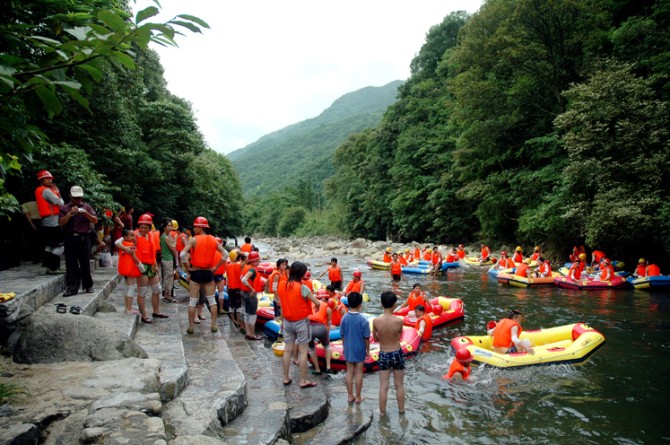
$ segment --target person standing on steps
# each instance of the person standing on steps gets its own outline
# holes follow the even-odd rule
[[[83,202],[84,191],[80,186],[73,186],[70,191],[71,199],[69,203],[60,207],[60,213],[59,224],[63,231],[65,246],[66,274],[66,289],[63,295],[65,297],[77,294],[81,285],[86,293],[93,293],[93,282],[90,269],[91,249],[91,225],[97,224],[98,219],[94,210],[88,203]]]
[[[173,234],[174,230],[172,220],[167,219],[163,222],[162,233],[160,237],[161,251],[162,284],[163,300],[170,303],[176,302],[175,301],[172,296],[172,292],[174,284],[174,267],[175,259],[178,254],[174,242],[174,238]]]
[[[189,297],[188,316],[189,326],[187,330],[187,334],[193,334],[196,314],[196,308],[199,299],[201,287],[204,291],[211,316],[211,332],[218,332],[217,322],[218,308],[215,297],[214,271],[225,262],[225,249],[216,240],[213,236],[206,233],[205,229],[210,227],[205,217],[196,217],[193,225],[195,235],[189,239],[181,254],[182,265],[189,274]],[[218,263],[215,263],[215,253],[217,249],[222,255]]]
[[[60,206],[64,205],[64,201],[61,197],[58,187],[53,183],[54,176],[46,170],[42,170],[36,174],[39,185],[35,191],[35,196],[39,214],[42,219],[42,223],[40,228],[42,241],[44,247],[42,255],[42,264],[46,269],[46,274],[59,274],[64,272],[60,269],[60,256],[63,251],[63,240],[61,228],[59,224]]]
[[[397,297],[392,291],[386,291],[381,294],[381,302],[384,313],[373,320],[373,337],[380,345],[379,360],[379,409],[382,416],[386,414],[387,399],[391,373],[393,373],[394,385],[396,392],[399,413],[404,413],[405,395],[404,386],[405,360],[400,341],[403,330],[403,319],[394,315],[393,311],[397,305]]]
[[[260,340],[263,338],[255,334],[255,326],[257,318],[257,312],[258,304],[257,291],[260,285],[261,276],[256,269],[260,260],[260,255],[255,251],[250,251],[247,257],[247,263],[243,269],[240,280],[241,284],[240,288],[244,309],[243,313],[244,325],[246,333],[245,338],[248,340]]]

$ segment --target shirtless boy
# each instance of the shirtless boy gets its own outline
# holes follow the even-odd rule
[[[379,360],[379,406],[381,415],[386,415],[387,396],[391,371],[393,373],[399,413],[403,414],[405,401],[404,382],[405,359],[400,344],[400,339],[403,329],[403,319],[392,314],[397,304],[397,297],[392,291],[386,291],[381,294],[381,301],[384,313],[373,320],[373,334],[375,341],[379,342],[380,347]]]

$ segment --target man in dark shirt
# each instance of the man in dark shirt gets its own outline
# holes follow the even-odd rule
[[[91,239],[90,234],[92,225],[96,224],[98,220],[95,212],[91,206],[83,201],[83,189],[79,186],[73,186],[70,191],[71,201],[60,208],[59,224],[62,228],[65,242],[66,278],[66,286],[65,297],[77,294],[81,285],[86,293],[93,293],[93,283],[90,268]]]

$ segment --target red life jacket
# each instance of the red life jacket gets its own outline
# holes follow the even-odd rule
[[[517,321],[508,318],[504,318],[497,324],[494,330],[493,337],[493,347],[503,347],[509,349],[512,345],[512,336],[511,331],[514,326],[518,326],[517,336],[521,336],[522,329],[520,325]]]
[[[278,288],[278,293],[280,297],[283,318],[289,321],[296,322],[308,318],[311,313],[311,302],[303,297],[301,291],[302,283],[293,281],[283,281]]]
[[[138,230],[136,230],[136,249],[135,253],[137,257],[141,263],[151,265],[156,263],[156,255],[154,246],[150,239],[150,234],[147,234],[146,238],[142,236]]]
[[[394,275],[401,275],[402,273],[402,266],[400,262],[396,261],[395,261],[391,263],[391,274]]]
[[[191,264],[195,267],[201,269],[210,269],[216,264],[214,261],[216,251],[218,251],[218,243],[212,235],[195,235],[196,244],[195,247],[191,249]]]
[[[471,372],[471,366],[465,366],[458,361],[459,360],[454,359],[448,371],[444,378],[451,379],[455,373],[460,372],[462,375],[464,381],[470,376]]]
[[[42,195],[45,189],[49,189],[59,198],[61,198],[59,191],[52,189],[54,188],[43,186],[38,186],[35,191],[35,196],[40,216],[43,218],[54,215],[58,215],[60,209],[58,205],[49,203]]]
[[[422,335],[422,340],[429,340],[432,336],[433,324],[432,319],[429,314],[425,314],[418,319],[415,325],[415,329],[419,330],[421,321],[425,321],[425,329]]]
[[[119,250],[118,272],[121,276],[128,277],[139,277],[141,274],[131,254],[126,253],[124,250],[120,249]],[[135,243],[123,240],[122,245],[128,247],[135,246]]]

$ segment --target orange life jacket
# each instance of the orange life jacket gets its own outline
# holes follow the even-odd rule
[[[351,292],[356,292],[360,293],[363,282],[363,280],[356,281],[352,280],[348,284],[345,290],[345,294],[347,294]]]
[[[497,266],[498,269],[501,270],[513,268],[515,267],[515,265],[511,258],[502,258],[498,261]]]
[[[313,313],[308,316],[308,319],[312,322],[321,323],[319,324],[327,325],[328,322],[327,319],[328,304],[324,301],[322,301],[319,307],[318,311],[314,311],[315,306],[313,306]]]
[[[35,196],[37,204],[40,217],[44,218],[45,217],[59,214],[60,208],[57,204],[52,204],[46,200],[43,196],[43,191],[46,189],[50,189],[57,197],[61,198],[60,193],[56,190],[50,187],[42,186],[38,186],[35,191]]]
[[[426,251],[424,254],[423,259],[426,261],[431,261],[432,257],[432,253],[430,253]]]
[[[240,247],[240,251],[247,253],[251,252],[253,249],[253,245],[249,243],[245,243]]]
[[[278,269],[274,269],[268,278],[266,282],[267,286],[267,291],[270,293],[274,293],[275,289],[274,285],[275,277],[279,277],[277,284],[288,279],[287,274]]]
[[[331,324],[334,326],[340,326],[342,317],[341,311],[343,306],[340,302],[333,299],[329,299],[329,302],[332,303],[331,312],[332,312],[331,317]]]
[[[571,277],[575,280],[580,280],[581,278],[581,273],[582,269],[578,262],[574,262],[570,269],[570,272],[568,276],[573,276]]]
[[[540,256],[540,252],[534,252],[531,256],[531,260],[533,261],[537,261],[541,255]]]
[[[240,289],[241,285],[241,263],[237,262],[232,262],[226,265],[226,271],[227,285],[228,289]]]
[[[522,263],[523,261],[523,257],[522,253],[518,252],[515,252],[512,258],[513,262],[518,263]]]
[[[250,264],[246,264],[240,276],[240,289],[245,292],[249,292],[253,290],[254,281],[259,274],[257,272]],[[247,286],[244,282],[241,281],[241,278],[247,275],[247,273],[251,270],[252,270],[256,273],[251,275],[253,275],[253,279],[247,281],[250,283],[252,287]]]
[[[420,249],[417,247],[415,247],[413,253],[413,258],[417,259],[417,260],[421,258],[421,256]]]
[[[481,249],[480,254],[481,258],[484,260],[488,259],[488,258],[490,255],[490,250],[488,246],[485,246]]]
[[[545,260],[539,267],[539,271],[542,275],[546,275],[548,277],[552,275],[552,272],[551,267],[549,261]]]
[[[465,250],[459,248],[457,252],[458,256],[460,259],[464,259],[466,254]]]
[[[310,279],[303,279],[302,282],[304,284],[313,292],[314,290],[313,281]]]
[[[431,261],[433,265],[436,265],[442,262],[442,256],[440,252],[433,252],[432,254]]]
[[[636,274],[640,277],[645,277],[646,275],[647,266],[643,266],[645,265],[638,264],[636,271]]]
[[[386,252],[385,252],[383,256],[383,262],[390,263],[392,260],[392,255],[390,253]]]
[[[402,273],[402,266],[400,262],[399,261],[395,261],[391,263],[391,274],[394,275],[401,275]]]
[[[216,264],[214,261],[215,253],[218,249],[218,243],[212,235],[195,235],[196,246],[191,249],[191,265],[200,269],[210,269]]]
[[[461,373],[464,381],[470,376],[471,372],[471,366],[465,366],[458,361],[459,360],[454,359],[447,373],[444,377],[448,379],[451,379],[455,373]]]
[[[646,271],[646,276],[650,277],[655,276],[661,276],[660,269],[656,264],[651,264],[647,266]]]
[[[160,239],[161,233],[157,230],[153,230],[149,232],[149,236],[152,243],[154,247],[154,250],[157,252],[161,251],[161,246]]]
[[[186,236],[184,234],[177,232],[176,243],[176,249],[179,253],[184,250],[185,245],[184,240]]]
[[[601,281],[610,280],[615,276],[615,272],[613,266],[609,265],[602,268],[600,274],[600,279]]]
[[[339,281],[340,283],[342,280],[341,269],[340,267],[336,265],[337,266],[331,266],[328,271],[329,280],[335,282]]]
[[[518,276],[527,278],[528,276],[529,267],[526,263],[522,263],[516,268],[515,275]]]
[[[399,255],[399,260],[400,264],[404,266],[408,265],[408,263],[404,256],[403,255]]]
[[[429,314],[425,314],[418,319],[415,325],[415,329],[419,330],[421,321],[425,321],[425,329],[422,335],[422,340],[429,340],[432,336],[433,324],[432,319]]]
[[[512,345],[512,336],[511,331],[514,326],[518,327],[517,337],[521,335],[522,329],[520,325],[517,321],[508,318],[504,318],[497,324],[494,330],[493,337],[493,347],[501,347],[509,349]]]
[[[452,253],[448,253],[446,257],[445,262],[449,263],[456,262],[457,262],[459,258],[457,254]]]
[[[311,313],[311,302],[302,296],[301,291],[302,283],[293,281],[283,281],[278,287],[278,293],[280,297],[282,312],[282,316],[285,320],[294,322],[306,319]]]
[[[135,253],[137,257],[141,263],[151,265],[156,263],[156,253],[153,244],[149,238],[150,234],[148,234],[146,238],[142,236],[138,230],[136,230],[136,249]]]
[[[592,252],[592,260],[595,262],[600,263],[601,260],[606,257],[605,253],[601,251],[597,250],[596,250]]]
[[[432,312],[432,305],[429,304],[425,297],[425,293],[422,292],[420,293],[411,292],[407,299],[409,311],[414,311],[417,305],[423,305],[426,309],[426,313]]]
[[[214,271],[214,275],[221,275],[225,274],[226,270],[226,263],[224,262]],[[213,266],[219,263],[223,257],[221,251],[220,253],[217,248],[214,254],[214,257]]]
[[[118,273],[122,276],[127,277],[137,277],[141,275],[141,274],[132,257],[132,254],[128,254],[123,250],[119,249]],[[128,247],[135,246],[135,243],[123,240],[122,245]]]

